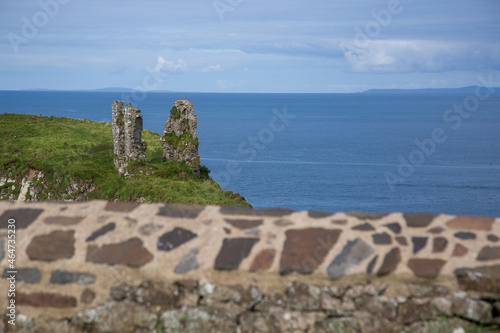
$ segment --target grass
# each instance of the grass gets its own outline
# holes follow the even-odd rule
[[[172,146],[173,147],[178,147],[182,148],[182,147],[190,149],[195,149],[199,144],[198,140],[194,140],[192,136],[190,134],[188,130],[184,130],[186,131],[181,136],[177,136],[174,132],[170,133],[166,133],[164,136],[165,142]]]
[[[181,136],[179,136],[175,133],[166,133],[163,137],[166,143],[173,147],[178,147],[191,149],[193,148],[197,148],[199,144],[198,140],[196,140],[191,136],[190,132],[189,119],[183,119],[185,129]],[[176,120],[181,117],[181,112],[174,106],[170,111],[170,117]]]
[[[170,114],[173,118],[174,119],[179,119],[181,115],[181,113],[175,106],[170,110]]]
[[[162,163],[162,148],[159,134],[144,130],[141,137],[148,143],[147,155],[148,163],[130,162],[128,170],[134,176],[127,178],[119,175],[113,165],[113,144],[111,123],[65,118],[12,114],[1,114],[0,119],[0,176],[15,179],[17,183],[33,169],[42,171],[47,179],[48,188],[44,192],[53,194],[57,200],[62,198],[71,179],[91,180],[97,189],[88,194],[87,199],[99,199],[123,201],[134,201],[143,196],[149,202],[189,203],[221,205],[249,205],[242,197],[230,191],[223,191],[218,184],[209,177],[209,170],[202,165],[200,179],[193,176],[190,168],[183,162],[167,161]],[[5,184],[1,189],[9,191],[11,184]],[[15,191],[19,191],[18,185]]]

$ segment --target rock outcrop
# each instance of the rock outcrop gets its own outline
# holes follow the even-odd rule
[[[42,171],[35,169],[30,169],[26,175],[17,177],[11,174],[4,177],[0,176],[0,200],[7,200],[21,202],[33,202],[45,200],[56,200],[68,202],[88,200],[88,197],[96,188],[92,180],[83,180],[76,177],[68,177],[69,184],[64,185],[64,176],[57,176],[50,182]]]
[[[128,161],[132,160],[141,161],[146,161],[146,153],[147,143],[141,139],[141,135],[143,127],[143,123],[141,111],[133,107],[131,103],[128,103],[124,109],[122,101],[114,101],[112,108],[112,128],[114,147],[114,161],[115,167],[121,175],[122,174],[127,175],[127,169]]]
[[[192,169],[195,176],[199,176],[200,157],[198,155],[198,139],[196,131],[197,125],[197,120],[192,103],[186,100],[176,100],[170,112],[169,118],[166,123],[164,129],[164,134],[160,140],[163,147],[163,156],[164,160],[184,161]]]

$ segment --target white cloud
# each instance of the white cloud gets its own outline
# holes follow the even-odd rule
[[[374,73],[398,73],[421,72],[443,72],[457,70],[471,70],[492,69],[500,67],[500,46],[485,44],[472,45],[467,43],[449,42],[441,42],[421,40],[406,41],[396,40],[372,40],[362,47],[357,47],[353,44],[345,43],[341,44],[346,58],[351,66],[351,70],[355,72]]]
[[[221,66],[218,64],[216,65],[211,65],[204,68],[203,69],[202,71],[204,72],[219,71],[221,70]]]
[[[175,62],[169,60],[165,60],[163,57],[159,56],[155,67],[152,72],[158,73],[162,72],[173,73],[185,72],[187,66],[185,62],[181,59],[180,60],[179,58],[177,63],[173,63]]]

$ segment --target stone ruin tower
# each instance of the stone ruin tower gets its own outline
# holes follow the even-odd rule
[[[141,135],[143,127],[143,121],[141,111],[133,107],[131,103],[128,103],[124,109],[122,101],[114,101],[112,105],[112,128],[114,147],[114,164],[119,173],[123,175],[128,175],[127,170],[128,161],[131,160],[142,161],[146,161],[146,153],[147,143],[141,139]]]
[[[197,125],[197,120],[192,103],[186,100],[176,100],[174,104],[164,128],[164,133],[160,140],[163,147],[163,159],[167,160],[184,161],[192,169],[195,176],[199,177],[200,173],[199,169],[200,163],[200,158],[198,155],[198,139],[196,131]]]

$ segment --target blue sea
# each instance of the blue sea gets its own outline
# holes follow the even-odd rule
[[[111,104],[113,100],[124,100],[143,110],[144,128],[161,134],[175,99],[188,99],[193,103],[198,120],[199,152],[202,163],[212,171],[211,175],[225,189],[240,193],[256,208],[281,207],[297,210],[391,212],[419,212],[495,216],[500,217],[500,91],[487,96],[485,89],[480,100],[472,94],[451,93],[297,94],[146,93],[139,96],[126,93],[92,92],[66,92],[6,91],[0,92],[0,112],[52,115],[99,121],[111,121]]]

